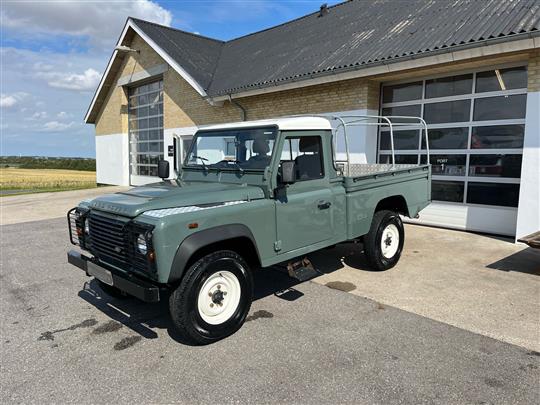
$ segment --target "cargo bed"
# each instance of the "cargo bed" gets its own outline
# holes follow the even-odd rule
[[[379,180],[389,181],[389,177],[394,177],[397,182],[408,180],[412,177],[425,177],[429,176],[430,166],[426,164],[422,165],[412,164],[398,164],[394,165],[388,164],[351,164],[349,168],[349,176],[343,176],[343,182],[347,193],[351,192],[368,185],[371,187]]]

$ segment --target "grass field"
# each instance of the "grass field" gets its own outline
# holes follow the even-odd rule
[[[27,193],[53,191],[60,191],[91,188],[96,188],[96,176],[95,172],[71,170],[43,169],[22,169],[10,167],[8,168],[2,167],[0,170],[0,195],[13,195]]]

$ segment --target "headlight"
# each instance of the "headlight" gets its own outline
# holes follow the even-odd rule
[[[144,235],[143,234],[139,234],[136,241],[136,247],[139,253],[146,255],[148,250],[146,239]]]

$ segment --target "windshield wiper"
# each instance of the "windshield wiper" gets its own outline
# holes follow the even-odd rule
[[[196,159],[200,159],[202,163],[203,168],[206,170],[208,170],[207,165],[206,167],[205,161],[208,161],[208,159],[200,156],[193,155],[192,157]]]

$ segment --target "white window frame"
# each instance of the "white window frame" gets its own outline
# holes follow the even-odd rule
[[[162,77],[155,77],[143,82],[132,85],[127,88],[128,106],[128,125],[129,147],[129,168],[131,176],[156,177],[149,174],[139,174],[139,167],[157,168],[157,164],[138,163],[138,155],[150,155],[159,156],[162,160],[164,157],[164,104],[163,95],[164,83]],[[143,119],[158,118],[158,123],[161,117],[161,126],[144,128],[144,131],[156,130],[161,131],[161,137],[158,139],[138,140],[134,140],[132,135],[136,134],[141,131],[140,127],[135,130],[131,129],[131,123]],[[156,103],[150,103],[139,105],[133,108],[129,106],[130,99],[149,94],[160,92],[161,92],[161,100]],[[138,109],[157,104],[161,106],[161,113],[156,115],[151,115],[143,117],[133,117],[131,113],[133,109]],[[151,83],[160,83],[158,90],[151,90],[134,95],[130,94],[132,90]],[[141,152],[138,145],[156,143],[161,144],[159,153],[155,151],[149,152]]]

